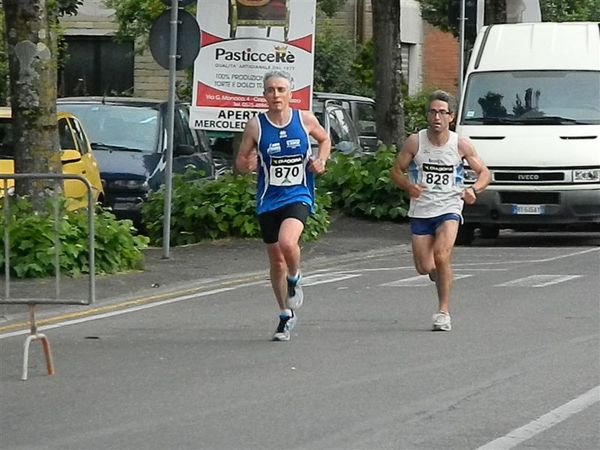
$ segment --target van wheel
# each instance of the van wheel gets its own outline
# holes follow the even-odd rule
[[[498,238],[499,232],[499,227],[495,226],[485,226],[480,228],[480,237],[486,239],[494,239]]]
[[[473,242],[474,238],[474,234],[475,228],[473,225],[460,225],[455,242],[456,245],[469,245]]]

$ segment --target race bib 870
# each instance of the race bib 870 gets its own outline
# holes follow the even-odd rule
[[[299,185],[303,183],[304,175],[303,157],[300,155],[293,155],[295,156],[279,157],[271,157],[270,176],[269,184],[275,186],[286,186]]]
[[[454,187],[455,177],[455,171],[453,166],[424,163],[422,167],[422,184],[426,186],[427,190],[441,192],[451,191]]]

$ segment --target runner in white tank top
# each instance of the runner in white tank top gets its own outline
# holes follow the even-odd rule
[[[433,330],[451,331],[451,323],[449,309],[449,302],[453,281],[451,262],[452,253],[458,230],[464,203],[473,204],[477,196],[490,182],[490,173],[468,140],[458,136],[448,128],[454,117],[454,99],[445,91],[435,91],[429,98],[427,114],[428,128],[412,135],[407,139],[397,157],[391,172],[391,177],[395,184],[410,195],[409,213],[412,237],[412,247],[415,266],[418,273],[429,276],[436,284],[438,299],[438,311],[433,318]],[[477,181],[466,189],[463,185],[464,177],[463,160],[467,161],[469,168],[477,174]]]
[[[464,174],[463,163],[458,151],[458,135],[450,130],[447,142],[440,146],[432,144],[427,135],[427,130],[421,130],[418,134],[418,150],[410,164],[408,172],[411,182],[425,186],[420,196],[410,200],[409,217],[424,218],[431,218],[450,213],[461,215],[464,202],[462,198]]]

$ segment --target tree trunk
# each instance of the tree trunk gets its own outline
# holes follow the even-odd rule
[[[12,107],[15,166],[15,173],[62,173],[57,127],[56,104],[56,65],[57,57],[55,35],[51,20],[55,17],[50,9],[55,2],[51,0],[4,0],[6,38],[9,61],[10,89],[10,102]],[[30,195],[35,208],[40,211],[46,197],[50,194],[48,187],[55,188],[61,184],[47,180],[28,180],[16,182],[17,195]]]
[[[400,0],[372,0],[373,28],[373,39],[375,58],[375,91],[377,128],[378,138],[386,145],[394,144],[400,148],[405,138],[404,123],[403,98],[401,89],[402,83],[400,35]]]

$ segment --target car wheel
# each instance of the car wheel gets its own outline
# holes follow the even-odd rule
[[[473,225],[463,225],[465,224],[459,226],[459,228],[456,239],[455,244],[458,245],[469,245],[473,242],[474,238],[474,234],[475,228]]]
[[[499,232],[499,227],[495,226],[484,226],[480,228],[480,237],[486,239],[494,239],[498,238]]]

